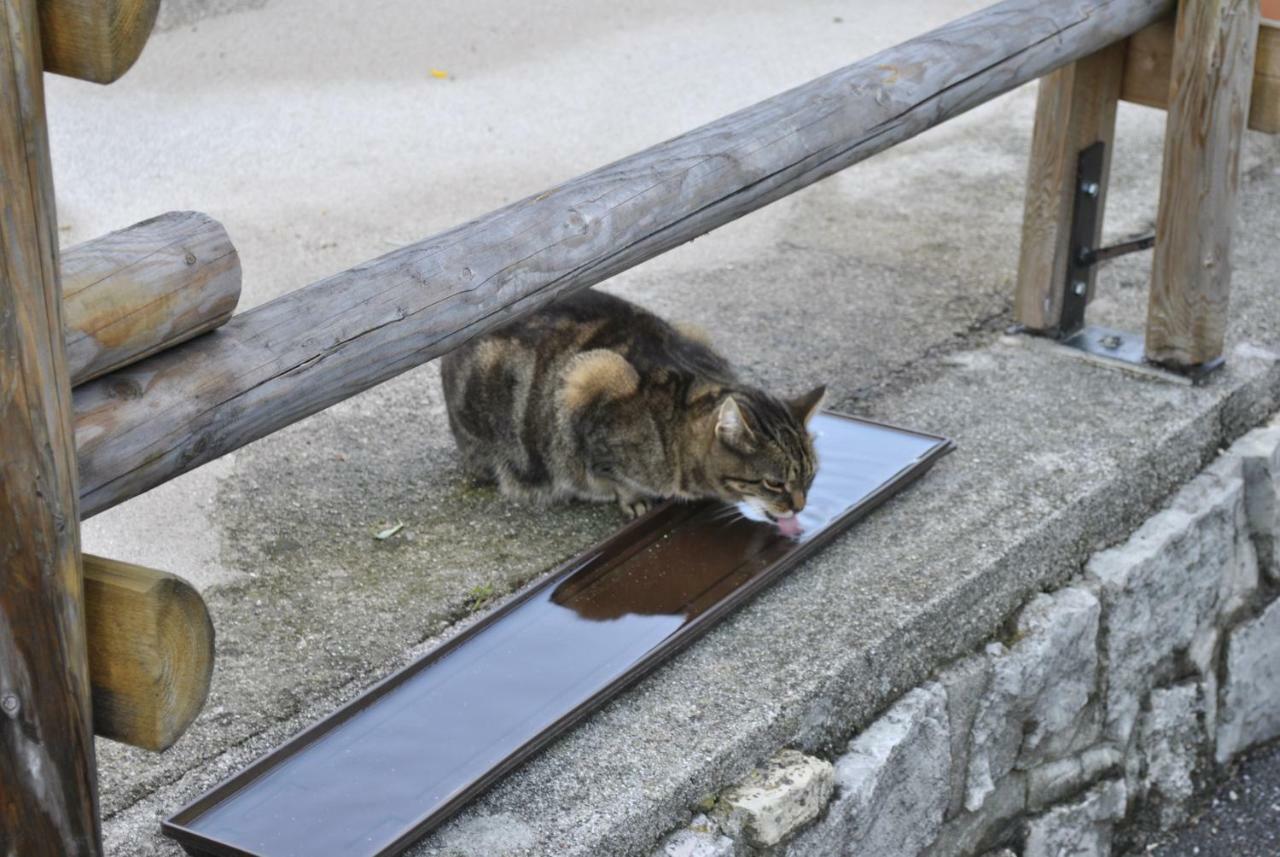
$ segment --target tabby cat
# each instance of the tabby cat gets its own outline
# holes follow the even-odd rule
[[[588,288],[470,342],[443,357],[442,380],[452,430],[468,471],[480,480],[495,481],[508,496],[545,501],[571,498],[616,502],[633,518],[659,498],[717,498],[732,503],[744,501],[786,525],[803,507],[818,464],[806,423],[822,403],[823,386],[793,400],[782,400],[739,381],[733,368],[695,331],[675,328],[650,312],[617,297]]]

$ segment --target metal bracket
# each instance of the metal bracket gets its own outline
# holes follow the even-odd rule
[[[1095,267],[1101,263],[1120,256],[1152,248],[1155,244],[1154,233],[1107,247],[1097,248],[1092,246],[1101,214],[1101,185],[1106,145],[1100,141],[1081,150],[1078,157],[1075,195],[1073,204],[1062,311],[1057,331],[1057,339],[1068,340],[1083,329],[1088,293]]]
[[[1087,261],[1101,212],[1100,199],[1105,150],[1105,144],[1099,141],[1083,149],[1078,156],[1075,191],[1067,258],[1067,267],[1058,332],[1058,339],[1068,338],[1083,328],[1092,265]]]
[[[1061,314],[1055,337],[1062,346],[1083,354],[1087,359],[1136,371],[1148,375],[1188,383],[1198,383],[1222,364],[1221,360],[1183,372],[1175,372],[1146,360],[1144,335],[1085,324],[1085,310],[1095,266],[1113,258],[1154,247],[1156,235],[1146,235],[1108,247],[1092,247],[1101,215],[1101,188],[1106,144],[1100,141],[1081,150],[1078,157]]]
[[[1223,358],[1185,370],[1176,370],[1145,359],[1145,338],[1143,334],[1113,329],[1097,325],[1086,325],[1080,330],[1058,344],[1086,361],[1116,368],[1153,378],[1182,384],[1199,385],[1215,370],[1225,364]]]
[[[1091,250],[1081,249],[1080,254],[1081,265],[1093,266],[1117,257],[1144,250],[1154,248],[1156,237],[1154,233],[1110,246]]]

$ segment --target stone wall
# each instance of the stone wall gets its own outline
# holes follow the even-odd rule
[[[742,783],[728,787],[699,807],[691,823],[659,843],[654,857],[747,857],[751,855],[857,855],[951,857],[986,854],[1052,857],[1062,854],[1108,855],[1117,831],[1168,828],[1186,819],[1195,796],[1241,751],[1280,734],[1280,567],[1276,547],[1280,524],[1280,425],[1274,424],[1243,437],[1122,544],[1092,555],[1079,576],[1058,591],[1035,596],[1014,619],[1008,635],[949,666],[903,696],[829,760],[783,748]]]

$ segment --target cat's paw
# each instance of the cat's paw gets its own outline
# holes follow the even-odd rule
[[[651,508],[653,504],[651,500],[646,498],[619,498],[619,504],[623,512],[629,520],[633,520],[643,515]]]

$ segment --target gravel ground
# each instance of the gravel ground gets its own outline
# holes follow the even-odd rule
[[[1252,751],[1238,762],[1232,776],[1221,785],[1199,815],[1191,823],[1160,841],[1149,844],[1144,850],[1130,852],[1130,857],[1141,854],[1162,857],[1275,857],[1280,854],[1280,741]]]

